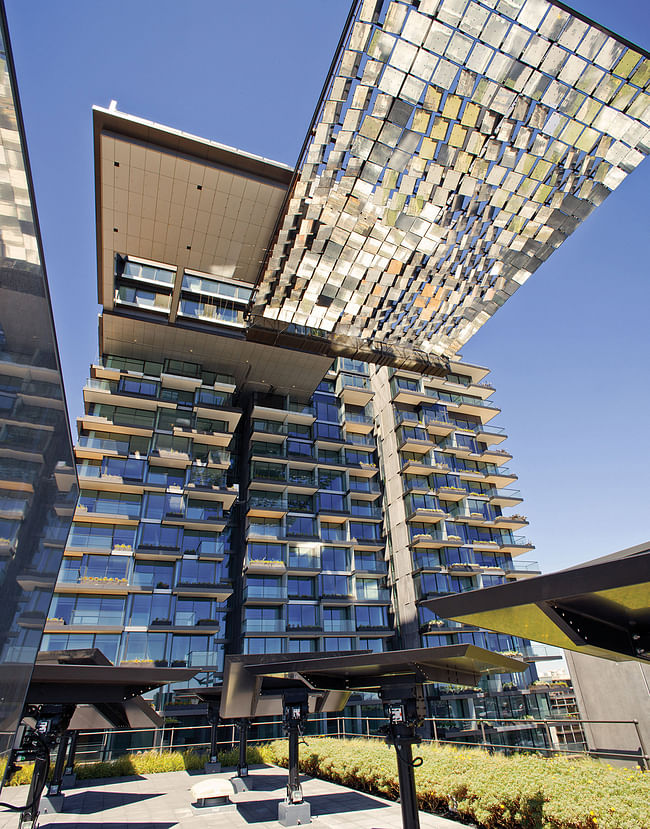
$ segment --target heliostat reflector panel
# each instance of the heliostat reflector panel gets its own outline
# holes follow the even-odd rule
[[[263,270],[253,310],[255,320],[310,327],[335,339],[347,337],[452,356],[642,160],[650,148],[649,55],[559,4],[541,0],[423,0],[417,4],[394,0],[366,0],[354,10],[303,154],[285,214]]]

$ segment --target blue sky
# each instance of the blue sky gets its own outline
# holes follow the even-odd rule
[[[120,110],[290,164],[294,164],[349,8],[349,0],[286,0],[227,3],[222,0],[113,0],[109,3],[84,0],[6,0],[68,399],[74,417],[81,411],[81,388],[97,349],[97,311],[91,108],[117,99]],[[531,525],[528,534],[538,549],[527,557],[539,560],[544,570],[556,569],[648,540],[650,533],[647,517],[650,504],[648,418],[650,391],[648,376],[650,287],[648,258],[650,238],[650,162],[645,161],[463,349],[465,358],[489,367],[503,413],[496,422],[508,429],[508,443]],[[650,49],[650,5],[636,0],[575,0],[573,7],[629,39]]]

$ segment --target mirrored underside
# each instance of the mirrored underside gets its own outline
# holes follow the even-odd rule
[[[638,164],[650,150],[650,58],[613,35],[546,0],[423,0],[418,4],[394,0],[364,0],[355,10],[303,155],[281,226],[264,268],[252,311],[259,324],[309,326],[331,339],[358,338],[377,345],[400,346],[439,355],[452,356]]]

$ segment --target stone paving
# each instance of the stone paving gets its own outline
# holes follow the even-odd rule
[[[233,807],[198,809],[192,807],[191,785],[213,776],[186,772],[175,772],[88,782],[92,785],[80,785],[66,792],[63,812],[56,814],[41,814],[38,826],[56,829],[211,829],[237,829],[244,827],[251,829],[281,829],[277,819],[277,806],[284,796],[287,775],[284,770],[270,766],[251,767],[253,790],[232,795]],[[328,782],[300,776],[305,798],[311,805],[313,829],[402,829],[401,812],[398,804]],[[459,829],[459,822],[420,812],[421,829]],[[19,806],[26,802],[27,787],[5,787],[0,794],[2,800]],[[0,829],[18,829],[18,815],[0,808]],[[230,771],[214,776],[229,778],[234,774]]]

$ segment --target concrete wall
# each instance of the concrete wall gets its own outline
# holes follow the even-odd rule
[[[638,765],[634,759],[624,759],[621,754],[646,755],[650,754],[650,666],[635,662],[616,662],[578,653],[564,652],[572,680],[581,717],[586,720],[638,720],[638,732],[633,724],[588,724],[584,726],[589,748],[600,753],[613,764],[632,766]]]

